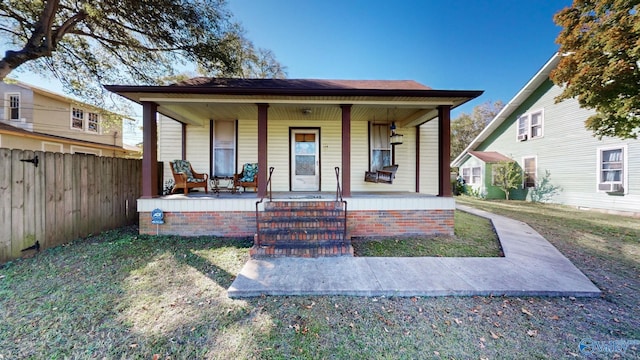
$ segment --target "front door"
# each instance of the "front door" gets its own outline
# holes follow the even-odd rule
[[[319,129],[292,129],[291,135],[291,187],[292,191],[320,191],[319,170]]]

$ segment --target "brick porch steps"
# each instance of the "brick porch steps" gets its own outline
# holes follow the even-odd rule
[[[350,240],[346,238],[345,229],[345,215],[342,203],[334,201],[278,201],[265,203],[265,210],[259,214],[258,227],[259,247],[254,246],[250,253],[252,257],[280,257],[284,256],[307,257],[342,256],[353,256],[353,250]]]

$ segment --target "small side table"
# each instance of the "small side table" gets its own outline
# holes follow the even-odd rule
[[[235,188],[233,185],[233,176],[213,176],[211,179],[212,184],[211,188],[213,193],[217,194],[218,196],[221,191],[228,191],[232,193],[235,193]],[[227,182],[226,186],[221,187],[220,185],[220,181],[225,181]]]

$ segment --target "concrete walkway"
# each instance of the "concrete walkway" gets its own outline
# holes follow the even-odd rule
[[[595,297],[600,295],[600,290],[575,266],[545,239],[525,223],[458,204],[459,210],[486,217],[492,221],[502,245],[505,257],[495,258],[466,258],[420,257],[405,258],[373,257],[282,258],[254,259],[247,262],[228,290],[228,296],[232,298],[251,297],[263,295],[331,295],[366,296],[471,296],[475,295],[516,296],[558,296]]]

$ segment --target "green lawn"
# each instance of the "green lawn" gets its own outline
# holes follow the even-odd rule
[[[455,211],[455,236],[440,236],[428,238],[367,239],[356,239],[352,240],[355,256],[396,257],[442,256],[449,257],[494,257],[503,256],[498,238],[490,221],[484,218],[460,211]]]
[[[523,298],[483,297],[414,298],[308,297],[262,297],[233,301],[226,296],[226,290],[247,259],[250,243],[243,240],[139,236],[134,227],[108,232],[65,246],[49,249],[32,258],[12,262],[0,269],[0,359],[153,359],[156,354],[158,359],[418,359],[431,358],[454,359],[511,359],[584,358],[577,349],[581,339],[606,340],[640,340],[640,220],[580,211],[569,208],[512,201],[489,202],[460,198],[464,203],[525,221],[547,238],[603,290],[602,298]],[[636,346],[621,354],[598,353],[595,358],[639,358],[640,349]]]

